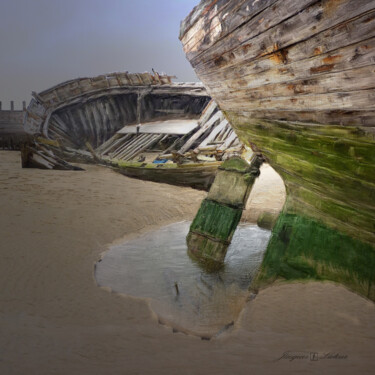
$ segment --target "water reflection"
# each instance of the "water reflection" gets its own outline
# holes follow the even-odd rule
[[[248,294],[247,290],[260,264],[270,237],[271,232],[252,225],[242,225],[238,227],[227,252],[223,268],[217,272],[207,272],[187,256],[186,236],[189,230],[190,222],[181,222],[167,226],[146,234],[136,239],[111,248],[97,265],[95,275],[98,285],[110,287],[113,291],[138,297],[150,299],[152,308],[162,320],[181,330],[197,334],[209,336],[219,331],[237,318],[245,303]]]

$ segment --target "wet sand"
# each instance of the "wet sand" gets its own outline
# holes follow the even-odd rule
[[[256,180],[249,197],[244,211],[242,217],[242,221],[245,222],[256,223],[259,216],[262,212],[268,212],[277,215],[281,211],[285,201],[286,193],[284,184],[281,178],[269,164],[263,164],[260,169],[261,173],[259,178]]]
[[[279,284],[261,291],[257,297],[248,303],[234,327],[211,341],[172,332],[171,328],[160,325],[145,301],[111,293],[96,286],[94,278],[94,264],[108,245],[125,237],[131,238],[142,232],[173,222],[192,219],[206,193],[186,188],[182,188],[130,179],[104,168],[85,165],[86,172],[21,170],[19,153],[13,152],[0,152],[0,237],[1,241],[0,286],[1,290],[0,313],[1,328],[0,343],[0,374],[7,374],[223,374],[302,374],[372,374],[375,364],[375,304],[339,286],[329,283]],[[310,360],[310,353],[318,353],[318,361]],[[343,358],[332,358],[336,353]]]

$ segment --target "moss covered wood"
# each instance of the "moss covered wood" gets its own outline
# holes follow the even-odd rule
[[[216,177],[212,185],[207,197],[202,203],[200,208],[194,220],[191,225],[187,240],[189,253],[196,258],[200,259],[204,263],[215,268],[215,263],[218,267],[223,260],[224,260],[227,248],[231,240],[242,215],[242,211],[244,207],[255,179],[259,174],[259,170],[262,160],[260,156],[254,155],[250,165],[245,161],[239,158],[233,158],[226,161],[220,166]]]
[[[281,175],[285,183],[288,195],[285,208],[286,212],[304,215],[321,221],[332,228],[363,241],[375,244],[375,139],[373,134],[366,132],[364,128],[298,123],[253,119],[229,110],[226,114],[243,142],[261,151],[275,170]]]
[[[275,227],[259,273],[253,287],[258,287],[269,283],[279,278],[290,280],[302,279],[329,280],[342,283],[351,289],[375,301],[375,249],[371,245],[355,239],[330,228],[318,221],[305,216],[283,213],[279,217]]]

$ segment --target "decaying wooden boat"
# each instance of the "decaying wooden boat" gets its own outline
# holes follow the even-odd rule
[[[144,74],[113,73],[108,75],[91,78],[78,79],[66,82],[38,94],[33,93],[34,97],[26,111],[24,126],[27,132],[34,136],[41,135],[45,141],[41,148],[49,147],[51,153],[45,156],[51,161],[52,154],[56,156],[56,164],[60,157],[72,162],[92,162],[115,166],[118,171],[129,176],[155,181],[194,187],[207,190],[213,181],[218,165],[217,161],[234,153],[241,153],[243,147],[235,133],[214,102],[208,96],[202,84],[198,83],[171,83],[172,76]],[[34,157],[39,160],[41,155],[45,155],[45,150],[37,149],[38,141],[28,146],[26,155],[29,161]],[[48,143],[48,139],[57,142],[57,147],[55,143]],[[37,163],[28,163],[29,166],[37,166]],[[157,164],[152,164],[155,158]]]
[[[308,278],[338,281],[375,301],[375,28],[375,0],[369,0],[213,0],[203,0],[181,24],[180,36],[186,55],[211,97],[215,100],[243,143],[262,153],[284,180],[287,190],[287,200],[276,225],[258,279],[258,285],[280,278],[291,279]]]
[[[113,73],[92,78],[81,78],[65,82],[39,93],[33,93],[33,97],[27,109],[24,122],[24,129],[31,134],[39,134],[48,139],[58,140],[63,145],[78,149],[85,148],[85,144],[89,142],[93,148],[97,148],[126,125],[134,125],[151,121],[171,119],[191,119],[198,118],[210,99],[202,85],[198,83],[171,83],[172,76],[145,73],[139,74]]]

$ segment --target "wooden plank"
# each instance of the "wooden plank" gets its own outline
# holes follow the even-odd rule
[[[138,150],[140,152],[146,148],[149,143],[154,141],[155,139],[156,138],[160,136],[153,134],[152,135],[148,135],[148,137],[145,137],[142,141],[137,143],[132,149],[127,149],[123,154],[118,157],[123,160],[128,160],[132,159],[133,156],[137,154]]]
[[[303,91],[314,92],[314,86],[318,92],[324,92],[339,91],[341,87],[346,87],[349,91],[342,92],[342,96],[346,96],[348,101],[346,93],[356,87],[363,88],[374,87],[374,72],[371,70],[375,60],[375,38],[371,38],[366,44],[357,44],[338,50],[336,57],[328,55],[319,56],[309,59],[302,64],[295,62],[281,74],[277,69],[272,70],[263,74],[254,75],[252,80],[246,76],[247,87],[241,86],[241,81],[233,81],[233,86],[238,85],[236,92],[229,92],[231,97],[236,97],[236,100],[241,100],[240,98],[253,101],[259,91],[248,90],[248,86],[255,86],[260,87],[268,82],[273,82],[273,88],[277,89],[279,93],[286,88],[291,90],[290,99],[293,101],[297,97],[306,95]],[[221,100],[226,100],[228,93],[218,92],[211,90],[225,110],[229,107]],[[320,67],[326,66],[326,58],[336,62],[327,65],[332,72],[319,73]],[[360,99],[360,102],[353,101],[351,105],[354,111],[363,109]],[[272,89],[267,91],[267,86],[264,86],[264,93],[263,97],[272,96]],[[267,103],[267,108],[258,107],[258,110],[267,110],[269,107]],[[314,102],[311,102],[312,108],[321,109],[314,107]],[[285,85],[277,87],[277,83]],[[356,71],[358,75],[358,80],[356,80]],[[366,80],[366,72],[370,72],[369,73]],[[354,95],[352,100],[359,96]],[[338,106],[329,108],[333,110]],[[354,65],[354,69],[349,68]],[[322,82],[320,86],[318,82]],[[309,91],[310,84],[312,86]],[[306,100],[311,99],[307,97]]]
[[[98,147],[97,147],[95,151],[98,153],[103,154],[102,150],[106,150],[107,147],[111,145],[115,142],[121,138],[122,138],[121,135],[117,134],[115,134],[115,135],[107,140]]]
[[[207,105],[203,111],[201,116],[198,122],[199,126],[203,126],[209,119],[217,108],[217,105],[215,101],[211,100],[210,101]]]
[[[102,125],[99,129],[100,138],[98,140],[98,144],[95,146],[98,146],[104,141],[110,138],[113,134],[111,131],[110,119],[106,110],[105,105],[107,101],[105,97],[104,96],[103,100],[99,101],[96,106],[99,112],[100,116],[102,120]]]
[[[150,134],[146,134],[137,137],[136,135],[136,140],[130,146],[125,148],[123,152],[120,153],[117,157],[117,158],[121,159],[125,158],[124,159],[129,155],[141,145],[145,144],[147,141],[151,139],[154,135]]]
[[[87,139],[93,142],[95,138],[95,134],[92,123],[85,115],[84,111],[82,108],[78,108],[77,110],[79,118],[87,135]]]
[[[130,160],[134,158],[144,151],[147,151],[147,149],[152,147],[155,144],[161,140],[164,136],[165,135],[162,134],[158,135],[154,135],[151,140],[148,141],[147,144],[146,144],[132,154],[131,156],[127,157],[127,160]]]
[[[246,119],[263,119],[274,120],[297,121],[310,123],[327,124],[335,125],[336,124],[346,126],[356,126],[369,127],[369,132],[375,125],[375,110],[359,110],[355,111],[351,110],[347,111],[339,110],[326,111],[312,110],[294,111],[276,110],[272,111],[262,110],[256,110],[252,111],[228,111],[227,114],[232,124],[238,124],[238,119],[242,118],[245,124],[249,121]],[[367,130],[363,127],[363,131]]]
[[[228,124],[227,120],[225,119],[219,123],[211,132],[206,138],[198,147],[198,149],[205,146],[210,142],[213,140],[214,140],[218,133],[222,131]]]
[[[249,111],[254,110],[263,109],[267,111],[276,110],[294,111],[311,110],[335,110],[348,111],[363,110],[369,108],[374,108],[375,98],[375,89],[369,89],[365,90],[322,94],[311,94],[288,97],[270,97],[265,99],[253,100],[244,102],[242,97],[233,96],[229,99],[225,100],[221,100],[221,102],[225,108],[231,108],[231,110],[245,110]]]
[[[229,135],[232,130],[232,128],[229,124],[229,126],[227,126],[225,131],[218,140],[223,141],[227,140],[226,139]]]
[[[112,151],[117,147],[122,144],[123,144],[128,141],[131,137],[131,135],[120,136],[116,134],[115,136],[110,139],[113,141],[103,148],[103,152],[100,153],[103,155],[109,154]],[[116,137],[117,135],[117,139]]]
[[[184,153],[189,150],[196,140],[198,140],[201,135],[202,135],[211,127],[218,121],[223,118],[223,114],[219,111],[214,114],[196,133],[183,145],[179,151],[180,153]]]
[[[313,76],[309,79],[300,79],[278,83],[272,83],[251,89],[245,88],[239,88],[227,92],[227,96],[246,98],[248,100],[255,100],[273,97],[298,97],[309,94],[321,94],[337,92],[349,92],[353,90],[363,90],[375,88],[375,76],[374,65],[360,68],[331,73],[317,75],[316,77]]]
[[[72,145],[76,147],[78,146],[78,143],[74,142],[74,141],[66,128],[66,126],[64,122],[57,116],[53,116],[53,117],[50,121],[50,125],[48,129],[49,133],[50,129],[59,135],[60,139],[62,139],[66,145],[67,144]]]
[[[109,154],[110,157],[113,158],[117,157],[118,153],[119,154],[133,143],[137,141],[137,136],[135,135],[133,135],[129,140],[125,140],[116,150]]]
[[[237,137],[237,136],[233,129],[230,134],[222,145],[218,147],[218,150],[224,150],[230,147],[233,142]]]
[[[123,143],[116,151],[116,152],[111,155],[109,155],[113,158],[117,158],[124,153],[129,151],[129,149],[130,149],[140,142],[144,137],[143,135],[139,136],[135,135],[126,142]]]
[[[217,136],[215,139],[215,141],[222,141],[224,135],[231,127],[228,122],[227,124]]]

